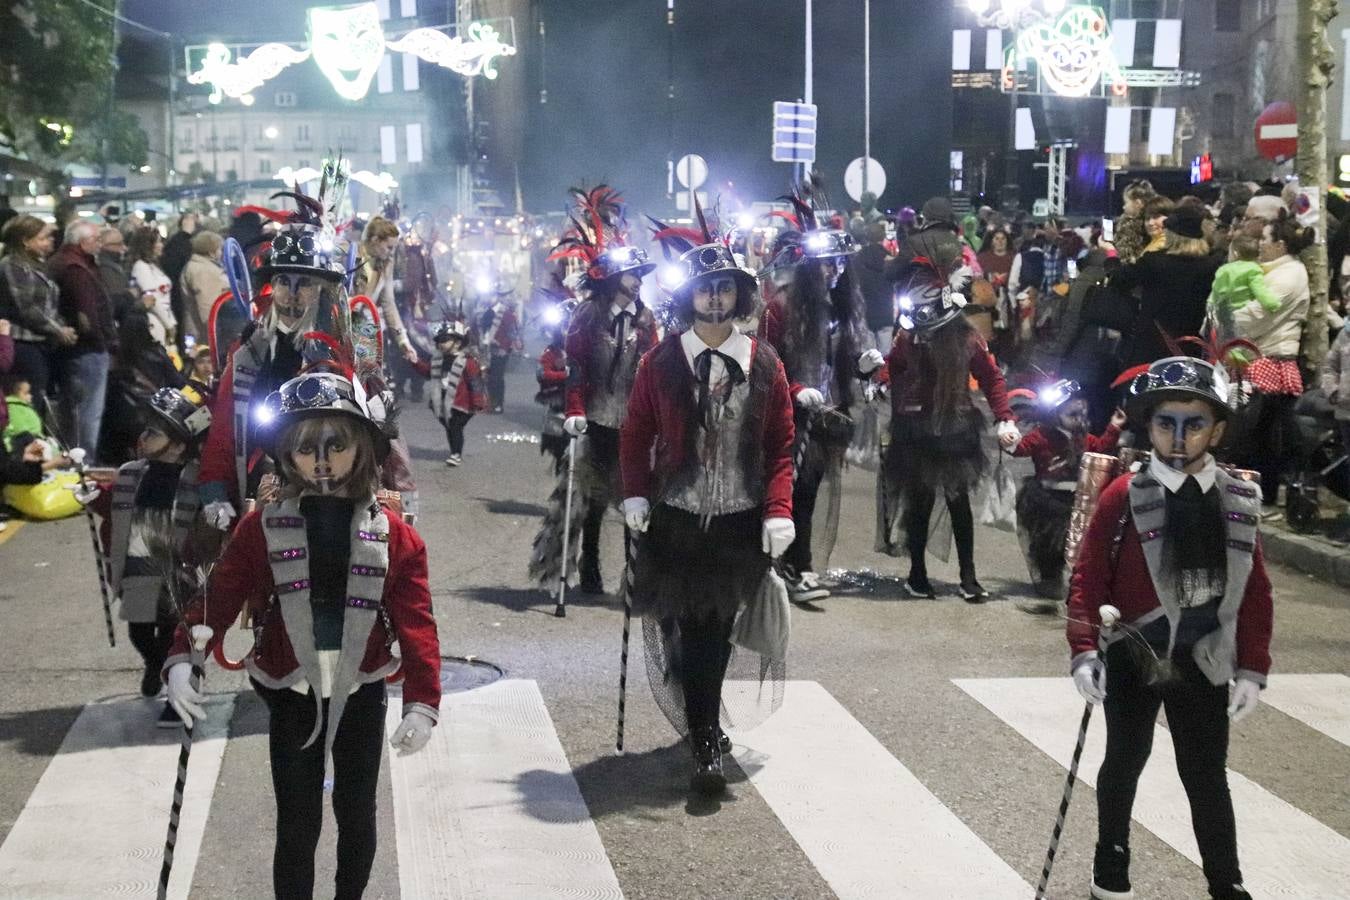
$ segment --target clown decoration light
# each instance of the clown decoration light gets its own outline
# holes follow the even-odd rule
[[[1043,21],[1020,30],[1015,45],[1006,51],[1003,78],[1005,87],[1010,87],[1019,54],[1025,59],[1033,61],[1046,85],[1056,94],[1068,97],[1087,97],[1101,84],[1109,86],[1115,95],[1124,95],[1128,89],[1126,77],[1114,55],[1107,18],[1101,9],[1089,6],[1071,6],[1054,21]]]
[[[352,6],[309,8],[307,44],[265,43],[232,60],[230,48],[220,42],[208,45],[199,69],[189,71],[188,83],[211,85],[210,102],[219,103],[223,97],[244,98],[286,68],[312,58],[340,96],[353,102],[364,98],[387,50],[408,53],[467,77],[497,78],[496,59],[516,55],[517,48],[505,42],[492,24],[471,21],[454,38],[435,28],[417,28],[393,39],[385,36],[375,2],[367,2]]]

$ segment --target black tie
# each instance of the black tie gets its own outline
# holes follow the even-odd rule
[[[612,332],[615,342],[615,347],[607,377],[607,386],[609,391],[613,392],[617,369],[624,352],[626,319],[631,318],[633,314],[627,310],[622,310],[613,317],[612,324]]]
[[[706,423],[708,419],[711,369],[713,358],[718,357],[723,361],[727,379],[733,387],[746,380],[744,373],[738,362],[729,356],[711,348],[698,353],[695,362],[695,367],[699,385],[698,403],[701,420]]]
[[[1177,493],[1178,498],[1191,503],[1199,502],[1203,496],[1203,492],[1201,489],[1197,479],[1193,476],[1187,476]]]

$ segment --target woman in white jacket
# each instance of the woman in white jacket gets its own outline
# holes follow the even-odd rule
[[[130,273],[130,287],[150,313],[150,326],[153,337],[169,351],[175,351],[177,323],[171,304],[172,282],[160,266],[159,261],[163,247],[163,238],[156,227],[147,225],[134,230],[128,242],[128,254],[133,263]]]
[[[1260,472],[1263,488],[1263,500],[1269,512],[1276,512],[1279,477],[1284,464],[1294,459],[1297,452],[1297,431],[1293,416],[1294,403],[1304,390],[1298,360],[1310,304],[1309,277],[1297,255],[1311,243],[1313,232],[1287,218],[1265,225],[1259,253],[1267,286],[1280,302],[1278,307],[1270,311],[1254,300],[1234,311],[1234,327],[1238,336],[1254,342],[1263,355],[1246,370],[1253,387],[1251,445],[1241,463]]]

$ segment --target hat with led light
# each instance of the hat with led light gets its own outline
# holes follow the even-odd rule
[[[896,287],[896,308],[898,325],[907,331],[929,331],[950,323],[960,316],[967,302],[963,292],[970,281],[971,271],[969,267],[963,266],[949,273],[926,257],[914,258],[914,266],[907,280]]]
[[[436,327],[433,333],[433,341],[438,344],[457,339],[462,341],[467,339],[468,330],[465,323],[457,320],[443,320]]]
[[[339,209],[343,201],[349,176],[346,161],[338,158],[325,160],[318,194],[315,198],[294,190],[275,193],[271,198],[288,197],[296,202],[297,210],[284,216],[282,229],[272,240],[267,263],[259,268],[259,274],[266,281],[276,274],[288,273],[313,276],[332,282],[344,282],[347,272],[337,253],[336,240],[336,222]],[[268,216],[277,222],[278,216],[273,214]],[[251,207],[255,211],[268,212]]]
[[[254,412],[257,440],[266,452],[275,456],[276,442],[281,433],[300,420],[322,416],[341,416],[357,420],[368,430],[374,441],[377,459],[382,462],[389,449],[389,438],[371,415],[366,394],[359,382],[336,372],[311,370],[284,383],[279,390],[272,392]]]
[[[577,187],[569,189],[577,206],[576,214],[570,216],[572,224],[560,240],[549,257],[550,261],[572,259],[580,261],[584,266],[584,275],[580,287],[593,290],[611,279],[630,272],[640,278],[657,268],[648,259],[645,250],[628,245],[628,228],[621,194],[610,186],[602,184],[590,190]]]
[[[819,221],[814,203],[815,199],[822,196],[818,180],[814,180],[777,199],[792,206],[794,212],[775,210],[769,215],[786,221],[789,227],[776,238],[766,273],[808,261],[847,257],[859,251],[860,247],[851,235],[845,230],[825,226]]]
[[[1226,369],[1204,360],[1188,356],[1173,356],[1158,360],[1149,365],[1147,371],[1139,373],[1130,383],[1127,392],[1127,410],[1136,421],[1144,421],[1160,403],[1170,400],[1184,401],[1198,399],[1207,401],[1221,419],[1227,417],[1232,410],[1233,393]]]
[[[660,275],[661,286],[677,301],[684,302],[690,299],[694,286],[700,281],[722,275],[728,275],[736,281],[738,289],[754,296],[757,285],[755,273],[743,266],[728,244],[725,236],[720,234],[716,222],[710,223],[699,202],[695,197],[695,216],[698,227],[670,226],[650,216],[653,227],[652,238],[660,244],[664,257],[673,262]]]
[[[164,387],[155,391],[144,403],[147,426],[159,428],[172,438],[192,446],[205,435],[211,423],[211,412],[207,406],[194,400],[182,391],[171,387]]]
[[[1039,389],[1036,394],[1037,406],[1046,413],[1057,413],[1062,407],[1081,393],[1082,389],[1080,382],[1069,379],[1060,379]]]

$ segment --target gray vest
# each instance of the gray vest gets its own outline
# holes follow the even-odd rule
[[[455,408],[455,401],[468,359],[468,352],[462,351],[454,356],[447,371],[445,364],[445,355],[437,349],[431,364],[432,377],[439,379],[438,384],[432,387],[428,403],[437,418],[444,423],[449,420],[451,411]],[[467,413],[472,410],[462,410]]]
[[[633,386],[640,357],[638,341],[638,329],[634,327],[636,316],[625,319],[624,340],[622,347],[617,344],[611,326],[595,332],[587,368],[591,381],[586,387],[586,416],[588,420],[602,426],[619,429],[626,418],[628,399]],[[611,389],[609,375],[616,352],[620,354]],[[607,322],[612,320],[608,308],[603,312]]]
[[[136,460],[120,466],[114,483],[110,517],[110,536],[106,562],[109,581],[114,593],[121,596],[120,616],[125,620],[135,622],[155,621],[159,597],[164,581],[161,575],[125,575],[127,556],[136,516],[135,499],[141,480],[149,465],[147,460]],[[200,507],[197,489],[198,462],[190,460],[182,469],[169,519],[172,545],[181,559]],[[171,565],[170,559],[156,560],[166,572]]]

